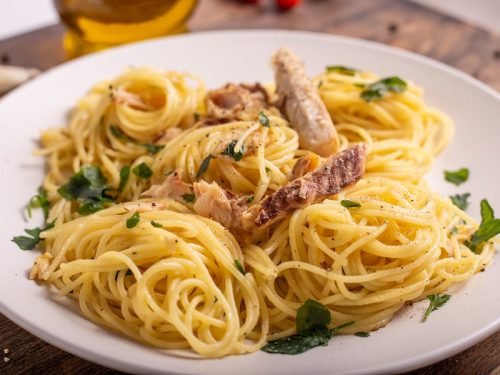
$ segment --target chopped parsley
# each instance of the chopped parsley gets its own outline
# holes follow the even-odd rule
[[[390,92],[399,93],[404,92],[407,88],[407,83],[398,77],[392,76],[380,80],[366,86],[364,91],[360,93],[361,98],[368,102],[369,102],[383,98],[386,93]]]
[[[250,204],[251,203],[254,201],[255,197],[254,195],[250,195],[249,197],[248,195],[246,202]]]
[[[184,201],[191,203],[195,201],[196,197],[195,194],[184,194],[180,196],[182,197]]]
[[[444,176],[445,180],[458,186],[467,181],[469,176],[469,170],[466,168],[462,168],[455,171],[444,171]]]
[[[128,166],[123,166],[120,170],[120,180],[119,184],[118,191],[121,192],[123,191],[129,179],[130,173],[130,167]]]
[[[450,198],[453,204],[459,208],[464,211],[468,208],[469,204],[468,199],[470,197],[470,193],[466,193],[462,194],[458,194],[450,196]]]
[[[83,168],[78,172],[69,178],[69,182],[59,188],[58,193],[67,200],[71,201],[76,200],[78,204],[77,212],[82,215],[87,215],[96,212],[112,205],[114,200],[106,193],[109,189],[106,185],[107,180],[102,173],[99,167],[95,166],[88,166]]]
[[[369,332],[361,331],[359,332],[357,332],[353,335],[360,337],[369,337],[370,335],[370,333]]]
[[[153,227],[158,228],[163,228],[163,225],[155,221],[152,221],[150,222]]]
[[[49,213],[49,209],[50,203],[47,196],[47,191],[42,187],[44,186],[40,186],[37,191],[38,191],[38,194],[32,197],[29,201],[27,205],[27,209],[28,217],[31,218],[32,216],[32,209],[35,208],[40,208],[42,209],[45,220],[47,219]]]
[[[449,300],[451,296],[447,294],[440,295],[436,294],[431,295],[427,296],[427,298],[430,302],[429,306],[425,312],[423,319],[423,321],[427,321],[426,320],[432,312],[438,309],[442,306]]]
[[[494,212],[492,208],[486,199],[480,201],[481,215],[482,220],[479,227],[477,231],[472,235],[470,240],[465,242],[465,245],[469,247],[474,253],[480,253],[482,249],[481,244],[482,244],[490,239],[500,233],[500,218],[494,218]]]
[[[268,117],[264,112],[260,111],[258,114],[260,124],[265,127],[270,127],[270,121]]]
[[[237,143],[237,140],[233,140],[232,142],[228,144],[226,148],[223,152],[222,155],[226,155],[233,158],[235,161],[239,161],[243,158],[245,150],[245,145],[241,146],[239,151],[235,153],[235,147]]]
[[[17,236],[13,237],[11,241],[17,244],[20,249],[25,250],[32,250],[39,242],[41,240],[40,235],[42,232],[53,228],[55,224],[55,220],[47,225],[43,228],[38,227],[31,229],[27,229],[23,230],[30,236]]]
[[[136,227],[140,220],[140,217],[139,212],[135,212],[134,214],[127,219],[126,223],[126,227],[129,229]]]
[[[362,206],[358,203],[350,200],[341,200],[340,204],[344,207],[349,208],[355,208],[360,207]]]
[[[153,172],[149,166],[144,162],[142,162],[142,163],[133,168],[132,172],[138,177],[142,179],[148,179],[152,177],[153,173]]]
[[[197,122],[199,121],[201,117],[200,113],[196,112],[194,112],[193,117],[194,117],[194,121]]]
[[[332,337],[340,329],[354,324],[354,322],[350,322],[331,329],[328,328],[328,325],[331,321],[331,316],[329,310],[319,302],[309,299],[301,306],[297,312],[296,321],[296,326],[297,334],[293,335],[269,342],[261,349],[269,353],[276,353],[293,355],[302,353],[320,345],[326,346]]]
[[[208,168],[210,161],[213,157],[210,153],[202,162],[197,173],[196,177],[198,178],[202,176],[206,171]]]
[[[153,155],[157,153],[162,150],[165,146],[166,145],[157,145],[146,143],[141,143],[137,140],[127,135],[120,129],[117,126],[111,125],[110,130],[113,136],[118,139],[123,141],[132,143],[145,148],[149,153]]]
[[[239,260],[235,260],[234,263],[235,266],[239,271],[241,273],[244,275],[245,275],[245,271],[242,265]]]
[[[358,70],[353,68],[340,65],[336,65],[334,66],[327,66],[326,68],[327,72],[334,72],[350,76],[354,76],[358,71]]]

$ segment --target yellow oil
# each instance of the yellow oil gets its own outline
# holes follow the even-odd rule
[[[70,57],[81,55],[121,44],[166,35],[180,33],[186,31],[186,21],[189,16],[196,6],[197,0],[53,0],[57,10],[68,30],[64,38],[64,46]]]

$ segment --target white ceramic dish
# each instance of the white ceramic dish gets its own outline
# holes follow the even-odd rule
[[[27,279],[27,273],[37,253],[20,250],[9,240],[30,225],[22,219],[21,211],[40,183],[43,175],[43,161],[31,156],[40,129],[65,124],[65,114],[92,85],[102,79],[115,76],[128,66],[150,65],[155,67],[193,72],[203,78],[209,87],[215,87],[229,81],[267,81],[273,78],[268,63],[271,53],[281,46],[289,46],[305,59],[310,74],[317,74],[328,64],[342,64],[371,70],[383,76],[396,75],[415,81],[425,89],[427,102],[449,113],[456,122],[456,136],[451,146],[438,160],[428,178],[434,188],[444,194],[468,191],[472,193],[471,213],[478,218],[478,201],[485,196],[500,213],[500,173],[496,164],[500,159],[500,128],[497,124],[500,117],[500,94],[466,75],[437,62],[410,53],[365,41],[310,33],[269,31],[238,31],[205,33],[155,40],[123,47],[82,58],[55,68],[0,100],[0,168],[3,177],[0,192],[2,199],[2,224],[0,228],[0,311],[19,325],[50,343],[81,357],[123,371],[138,373],[222,374],[330,374],[389,373],[406,371],[437,361],[469,347],[500,328],[500,269],[497,255],[486,272],[477,275],[466,285],[452,291],[453,297],[447,305],[433,314],[425,324],[420,321],[426,302],[417,304],[401,313],[386,327],[365,338],[351,336],[334,338],[328,347],[320,347],[298,356],[278,356],[261,352],[215,360],[186,358],[181,352],[169,353],[141,345],[97,327],[80,316],[72,306],[50,295],[46,289]],[[469,181],[458,189],[442,181],[443,168],[455,169],[466,165],[472,171]]]

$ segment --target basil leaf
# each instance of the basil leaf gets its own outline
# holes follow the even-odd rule
[[[360,207],[362,206],[358,203],[350,200],[341,200],[341,202],[340,202],[343,207],[350,208],[355,208]]]
[[[242,265],[239,261],[240,260],[235,260],[234,263],[235,267],[244,275],[245,275],[245,271]]]
[[[327,72],[335,72],[341,74],[352,76],[354,76],[358,71],[358,70],[353,68],[340,65],[337,65],[333,66],[327,66],[326,68]]]
[[[40,208],[42,209],[45,220],[47,219],[49,213],[49,209],[50,203],[47,196],[47,191],[42,187],[44,186],[40,186],[37,191],[38,191],[38,194],[32,197],[29,201],[27,206],[28,216],[30,219],[32,216],[32,211],[30,211],[34,208]]]
[[[245,150],[245,146],[243,144],[241,147],[239,151],[235,153],[235,147],[237,143],[237,140],[233,140],[231,143],[230,142],[224,151],[223,151],[222,155],[226,155],[232,157],[235,161],[239,161],[243,158]]]
[[[158,228],[163,228],[163,225],[157,222],[153,221],[150,222],[153,227]]]
[[[120,180],[119,184],[118,191],[121,192],[123,191],[129,179],[130,175],[130,167],[128,166],[123,166],[120,170]]]
[[[399,93],[404,92],[407,88],[407,83],[398,77],[394,76],[382,79],[371,84],[366,86],[365,90],[360,93],[361,98],[368,102],[369,102],[383,98],[388,92],[392,92]]]
[[[466,193],[462,194],[457,194],[449,197],[454,205],[461,209],[465,211],[468,207],[469,205],[468,198],[470,197],[470,193]]]
[[[474,253],[479,254],[483,248],[480,245],[495,236],[500,234],[500,218],[494,218],[494,212],[492,208],[486,199],[482,199],[480,203],[481,209],[481,214],[482,220],[479,227],[477,231],[472,235],[470,240],[465,242],[465,245],[469,247]]]
[[[144,162],[142,162],[142,163],[133,168],[132,171],[136,176],[142,179],[148,179],[152,177],[153,173],[153,172],[149,166]]]
[[[466,168],[461,168],[461,169],[454,171],[444,171],[444,176],[445,180],[458,186],[467,181],[469,176],[469,170]]]
[[[206,171],[208,168],[210,161],[213,157],[210,153],[202,162],[197,173],[196,177],[198,178],[202,176]]]
[[[195,194],[184,194],[180,196],[182,197],[184,201],[191,203],[195,201],[196,197]]]
[[[302,334],[316,327],[321,327],[326,328],[331,320],[331,316],[329,310],[319,302],[309,299],[297,310],[296,323],[296,329],[298,334]]]
[[[270,128],[270,121],[268,117],[264,112],[260,111],[258,114],[259,122],[260,122],[262,126]]]
[[[139,223],[140,219],[140,217],[139,212],[135,212],[132,216],[128,218],[126,222],[126,226],[128,229],[132,229],[133,228]]]
[[[449,300],[451,296],[447,294],[440,295],[434,294],[435,295],[430,295],[426,298],[430,300],[430,302],[429,306],[425,312],[423,319],[424,322],[432,312],[438,309],[442,306]]]
[[[360,337],[369,337],[370,335],[370,333],[369,332],[359,331],[361,332],[357,332],[353,335]]]
[[[38,227],[31,229],[25,229],[25,232],[30,236],[17,236],[13,237],[11,241],[17,244],[20,249],[25,250],[32,250],[39,242],[41,240],[40,235],[43,231],[49,230],[55,226],[55,220],[47,225],[43,228]]]
[[[276,340],[268,342],[261,350],[269,353],[273,353],[293,355],[300,354],[320,345],[327,346],[332,336],[332,331],[323,327],[321,328],[315,328],[304,335],[293,335]]]

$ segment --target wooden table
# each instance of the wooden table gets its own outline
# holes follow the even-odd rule
[[[379,0],[307,0],[299,7],[289,12],[280,12],[274,9],[271,1],[263,1],[261,6],[243,5],[231,0],[202,0],[189,24],[191,31],[222,29],[276,28],[318,31],[369,39],[423,54],[460,69],[500,91],[500,37],[481,29],[407,1]],[[118,372],[99,366],[64,352],[31,335],[0,315],[0,349],[8,348],[10,353],[3,355],[11,360],[7,362],[0,361],[0,373],[19,374],[47,373],[80,374],[118,374]],[[62,26],[56,25],[0,42],[0,59],[3,63],[47,69],[65,61],[65,54],[61,46]],[[410,373],[411,375],[444,374],[500,374],[500,331],[482,342],[465,351],[439,363]]]

